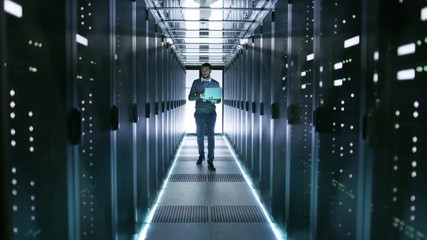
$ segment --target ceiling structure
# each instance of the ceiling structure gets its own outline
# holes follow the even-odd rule
[[[208,62],[215,66],[226,66],[234,57],[242,47],[253,34],[255,30],[261,23],[263,19],[272,8],[277,0],[146,0],[148,8],[153,14],[162,31],[182,62],[186,66],[199,66],[203,63]]]

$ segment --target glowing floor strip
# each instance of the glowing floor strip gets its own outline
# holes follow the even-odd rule
[[[250,188],[258,204],[261,208],[267,220],[277,239],[278,240],[283,240],[287,239],[278,226],[272,221],[270,216],[268,212],[265,208],[260,199],[260,197],[255,190],[255,189],[251,180],[248,176],[238,160],[230,144],[227,139],[223,137],[229,149],[232,154],[234,159],[243,175],[246,182]],[[174,169],[177,159],[180,155],[182,148],[183,144],[186,139],[185,135],[178,149],[174,159],[171,167],[166,178],[166,179],[162,185],[161,190],[157,198],[153,207],[150,211],[147,217],[143,226],[137,236],[137,240],[145,240],[147,236],[147,232],[149,228],[155,212],[162,196],[166,185],[169,181],[169,178]]]
[[[234,159],[242,173],[246,182],[250,188],[252,192],[252,193],[256,200],[258,204],[261,208],[263,212],[265,217],[266,217],[269,224],[275,235],[277,240],[286,240],[287,238],[286,236],[281,230],[271,219],[270,215],[264,206],[260,199],[261,199],[259,195],[254,188],[252,180],[248,177],[247,173],[241,165],[232,148],[231,145],[226,137],[224,137],[224,138],[229,149],[232,154]]]
[[[186,137],[185,135],[178,149],[174,159],[171,167],[166,178],[166,179],[162,185],[160,192],[155,201],[155,203],[145,220],[145,223],[141,229],[137,236],[137,240],[145,240],[147,236],[147,232],[149,228],[155,212],[157,208],[164,191],[166,185],[169,181],[169,178],[174,169],[177,159],[180,155],[181,149],[182,151],[183,144],[185,141]]]

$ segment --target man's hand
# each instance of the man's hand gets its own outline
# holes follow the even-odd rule
[[[217,103],[217,99],[215,99],[211,97],[212,98],[207,99],[213,104],[216,104]]]

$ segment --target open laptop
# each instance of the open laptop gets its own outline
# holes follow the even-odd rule
[[[220,88],[205,88],[204,98],[207,99],[211,99],[209,98],[216,99],[221,99],[222,97],[222,88],[218,87]]]

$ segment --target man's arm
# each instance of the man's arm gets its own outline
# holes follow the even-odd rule
[[[194,80],[189,93],[188,98],[189,101],[193,101],[197,100],[202,99],[202,93],[197,93],[196,90],[196,81],[198,80]]]

